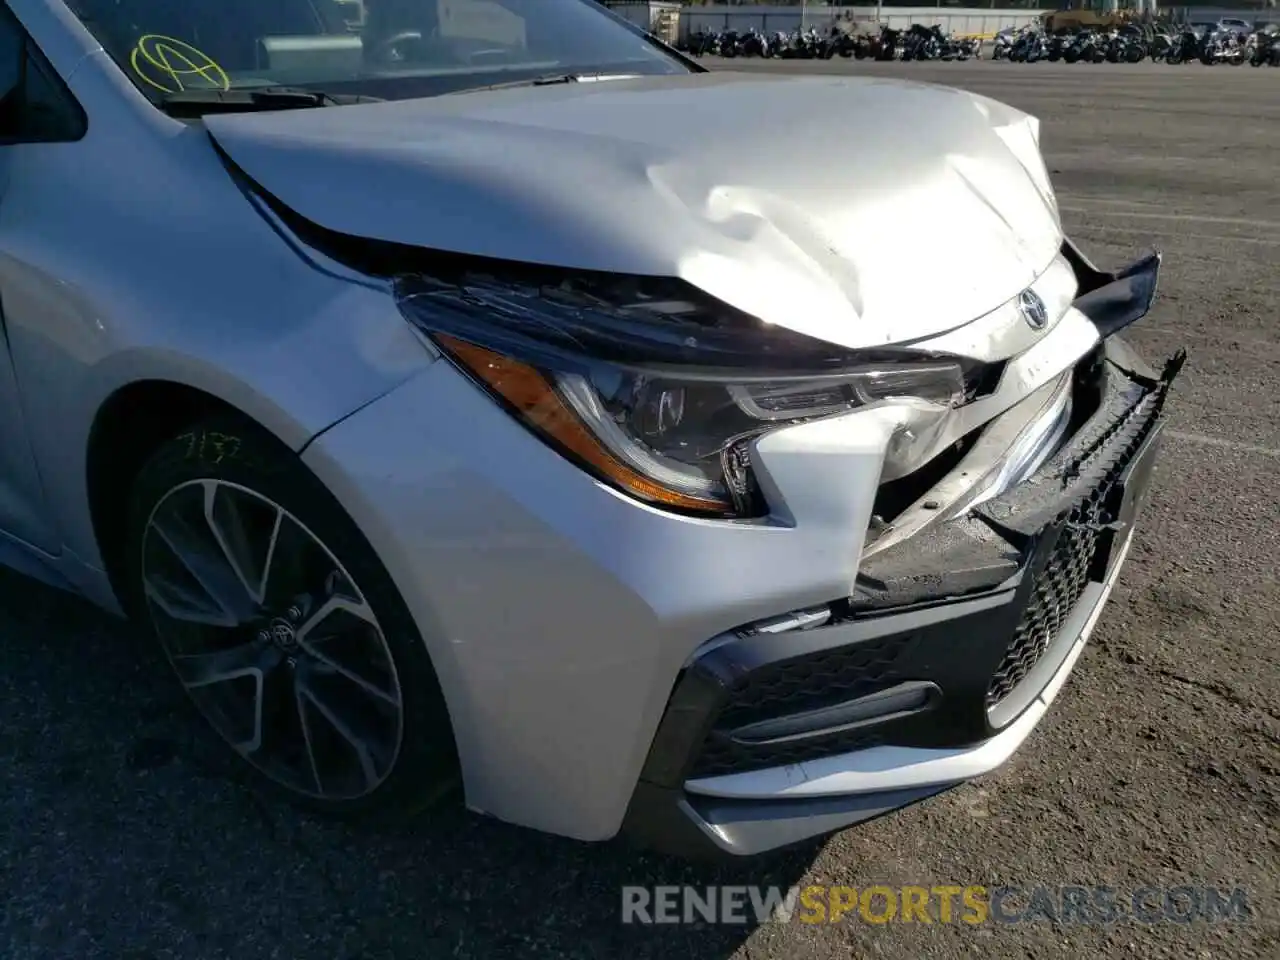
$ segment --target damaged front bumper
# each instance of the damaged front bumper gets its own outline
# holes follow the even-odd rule
[[[1071,671],[1119,573],[1159,450],[1166,396],[1186,357],[1181,351],[1156,373],[1115,334],[1148,311],[1161,263],[1154,254],[1115,274],[1102,273],[1069,244],[1064,249],[1081,282],[1076,307],[1098,325],[1103,342],[1075,368],[1071,387],[1079,414],[1063,446],[1028,478],[946,521],[935,523],[866,556],[851,596],[840,602],[737,630],[708,642],[688,663],[673,692],[629,808],[624,831],[648,844],[675,852],[749,855],[776,849],[869,819],[932,795],[1001,765],[1031,732]]]

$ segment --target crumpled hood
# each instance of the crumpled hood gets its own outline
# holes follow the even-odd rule
[[[426,99],[300,111],[211,116],[205,121],[214,139],[241,169],[286,206],[323,227],[346,234],[493,258],[630,274],[678,277],[763,320],[851,347],[912,341],[959,327],[1013,298],[1050,264],[1060,245],[1062,231],[1038,145],[1038,121],[1004,104],[958,90],[870,78],[768,77],[718,73],[498,90]]]

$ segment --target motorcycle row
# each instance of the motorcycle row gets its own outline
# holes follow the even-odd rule
[[[792,59],[829,59],[836,57],[883,60],[967,60],[981,57],[981,39],[946,34],[940,27],[915,24],[907,29],[881,28],[878,33],[853,35],[834,28],[826,34],[812,28],[791,33],[780,31],[769,35],[757,29],[694,32],[679,48],[693,56],[750,57]]]
[[[1196,29],[1193,25],[1153,27],[1134,24],[1111,30],[1083,29],[1073,33],[1047,34],[1033,27],[1001,31],[994,39],[992,59],[1031,63],[1039,61],[1136,63],[1148,58],[1172,64],[1199,62],[1206,65],[1224,64],[1280,67],[1280,31],[1272,27],[1245,33],[1228,29]]]

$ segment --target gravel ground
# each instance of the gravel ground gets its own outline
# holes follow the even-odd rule
[[[1009,101],[1042,117],[1044,144],[1070,231],[1102,261],[1115,260],[1151,243],[1167,252],[1161,301],[1133,338],[1153,358],[1187,345],[1192,358],[1176,392],[1162,469],[1128,568],[1098,631],[1049,717],[1014,759],[995,775],[802,852],[769,862],[716,870],[557,840],[456,813],[393,836],[343,829],[265,804],[235,776],[127,634],[75,601],[0,572],[0,890],[0,956],[7,958],[224,958],[647,957],[746,958],[927,957],[1276,957],[1280,821],[1280,673],[1277,669],[1280,427],[1280,348],[1273,335],[1280,312],[1280,216],[1274,207],[1280,160],[1280,71],[1144,65],[862,64],[839,62],[812,65],[734,64],[735,69],[873,73],[955,84]],[[772,884],[1107,884],[1120,889],[1187,883],[1247,887],[1255,918],[1247,923],[986,926],[847,923],[644,929],[619,924],[621,883]]]

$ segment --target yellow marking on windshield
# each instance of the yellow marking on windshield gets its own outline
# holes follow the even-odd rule
[[[187,82],[197,77],[206,83],[197,85],[197,89],[209,87],[224,90],[230,89],[230,80],[225,70],[210,57],[189,43],[168,36],[147,34],[139,38],[130,56],[130,63],[135,73],[148,84],[169,94],[187,90]]]

